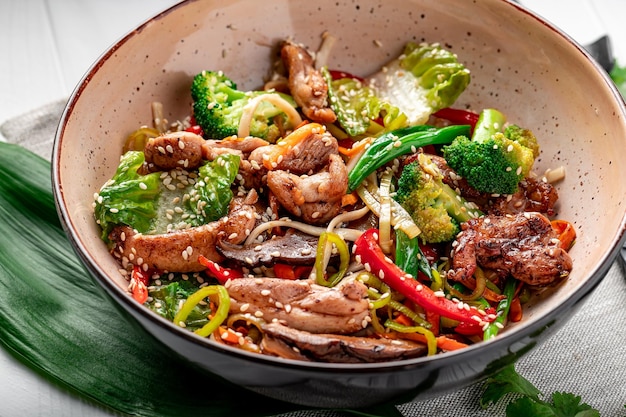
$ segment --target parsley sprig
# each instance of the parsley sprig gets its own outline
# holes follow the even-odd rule
[[[582,403],[581,397],[568,392],[555,392],[547,399],[532,383],[518,373],[512,364],[488,379],[485,384],[483,393],[479,403],[484,410],[493,404],[497,404],[502,398],[507,397],[510,401],[506,408],[506,417],[525,417],[529,416],[548,417],[600,417],[599,412],[586,403]]]

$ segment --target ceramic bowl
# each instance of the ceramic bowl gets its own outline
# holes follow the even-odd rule
[[[605,73],[565,34],[522,7],[503,0],[460,1],[454,0],[362,0],[356,1],[210,0],[179,3],[136,28],[107,50],[85,75],[68,102],[57,133],[52,163],[54,190],[60,216],[77,253],[98,283],[136,320],[174,352],[196,365],[249,389],[275,398],[306,405],[333,407],[356,407],[393,399],[426,398],[470,384],[512,362],[544,340],[567,319],[606,274],[623,241],[626,200],[626,113],[623,101]],[[277,41],[290,37],[316,50],[324,31],[332,33],[338,40],[329,58],[329,67],[365,76],[399,54],[406,41],[440,42],[457,54],[472,72],[472,83],[458,101],[456,107],[498,108],[519,124],[534,130],[543,148],[535,169],[539,172],[562,165],[566,167],[566,178],[557,185],[560,196],[557,215],[574,223],[579,236],[571,252],[575,267],[569,279],[541,302],[528,306],[523,320],[492,341],[478,343],[466,349],[418,359],[362,365],[297,362],[249,353],[201,339],[163,319],[131,299],[115,262],[100,239],[91,206],[94,193],[114,173],[126,135],[142,124],[151,124],[150,102],[162,101],[168,120],[182,119],[190,113],[189,85],[193,75],[205,69],[221,69],[243,88],[258,88],[268,71]]]

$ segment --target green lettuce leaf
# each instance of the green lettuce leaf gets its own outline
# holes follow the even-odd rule
[[[138,171],[145,161],[143,152],[135,151],[128,151],[121,157],[119,165],[112,179],[102,186],[97,198],[94,212],[97,220],[102,229],[101,239],[108,242],[108,236],[114,226],[122,224],[130,226],[142,233],[152,230],[157,211],[156,202],[161,191],[159,173],[144,175],[139,174]]]
[[[200,167],[198,171],[198,179],[194,185],[194,194],[188,201],[188,207],[196,215],[188,222],[193,226],[198,226],[218,219],[226,215],[228,211],[229,204],[232,199],[233,195],[231,188],[239,169],[240,157],[233,154],[224,154],[219,156],[213,161],[207,162]]]
[[[368,84],[375,87],[377,96],[395,106],[408,117],[408,125],[414,125],[423,124],[427,122],[430,115],[438,110],[452,105],[469,84],[470,80],[470,72],[458,59],[456,55],[439,44],[415,43],[411,42],[406,45],[402,55],[388,64],[381,71],[367,78]]]

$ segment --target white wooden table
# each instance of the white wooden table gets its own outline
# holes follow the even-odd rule
[[[2,0],[0,4],[0,123],[45,104],[68,96],[85,72],[106,48],[132,28],[152,15],[174,4],[175,0]],[[52,385],[16,360],[0,347],[0,417],[25,416],[55,417],[60,416],[110,416],[111,414],[79,399]],[[526,0],[522,2],[561,28],[581,43],[588,43],[606,33],[612,37],[615,55],[620,62],[626,64],[626,0]]]

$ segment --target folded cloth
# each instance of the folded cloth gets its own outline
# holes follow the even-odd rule
[[[51,156],[52,147],[56,131],[61,115],[66,103],[66,99],[61,99],[6,121],[0,127],[0,132],[9,142],[18,144],[49,160]]]
[[[599,411],[602,416],[623,416],[626,402],[626,367],[622,364],[626,354],[626,284],[624,269],[616,261],[604,279],[565,325],[538,347],[521,358],[516,364],[516,371],[529,380],[549,399],[552,392],[571,392]],[[50,158],[55,131],[66,101],[60,100],[8,121],[0,126],[0,131],[8,142],[17,143],[46,158]],[[435,416],[448,417],[473,416],[482,417],[505,416],[506,402],[502,401],[483,411],[478,404],[484,384],[478,383],[471,386],[433,399],[407,403],[398,407],[399,412],[408,417]],[[301,411],[283,415],[283,417],[337,417],[344,414],[331,411]]]

